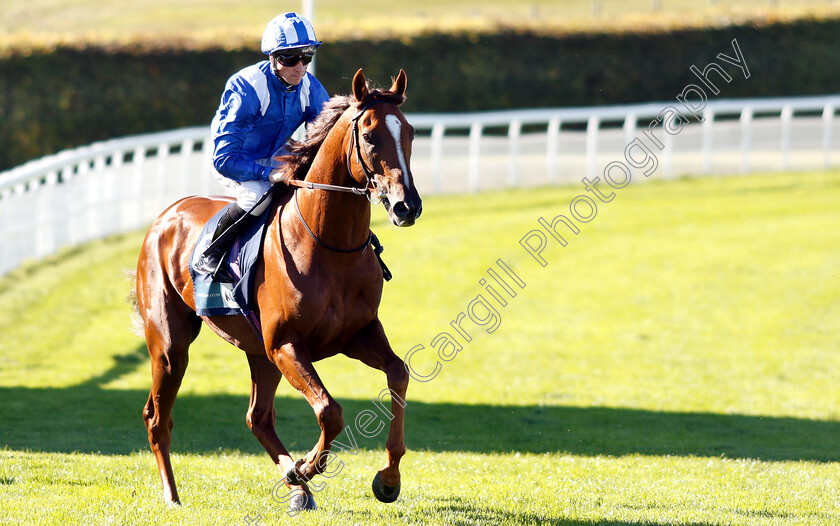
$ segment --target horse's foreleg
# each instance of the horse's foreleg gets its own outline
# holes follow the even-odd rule
[[[391,401],[390,428],[386,444],[387,464],[379,470],[373,482],[373,492],[381,502],[394,502],[399,494],[401,477],[399,469],[399,463],[406,450],[404,439],[404,421],[406,398],[409,376],[404,363],[392,350],[380,322],[375,320],[352,340],[344,354],[357,359],[371,367],[385,372]]]
[[[287,476],[292,483],[302,483],[323,472],[327,466],[328,455],[324,454],[330,447],[333,441],[343,429],[343,418],[342,409],[338,403],[328,392],[313,366],[307,349],[301,344],[284,344],[274,355],[274,361],[280,371],[293,387],[302,393],[314,411],[322,433],[314,448],[302,459],[287,467]]]

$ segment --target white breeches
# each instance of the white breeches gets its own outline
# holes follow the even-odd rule
[[[259,200],[272,186],[271,182],[259,180],[251,180],[239,182],[222,175],[213,169],[215,177],[232,195],[236,197],[237,203],[243,210],[249,211],[253,215],[260,215],[269,204],[269,200],[264,201],[258,209],[251,210]],[[262,160],[256,162],[274,168],[279,164],[275,162],[266,162]]]

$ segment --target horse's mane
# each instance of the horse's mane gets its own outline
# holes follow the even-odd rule
[[[281,164],[280,182],[286,182],[292,179],[304,179],[328,134],[348,108],[353,107],[358,108],[363,107],[375,100],[392,102],[398,105],[403,104],[405,96],[392,91],[373,89],[361,102],[357,102],[353,96],[339,95],[333,97],[325,103],[321,112],[316,119],[306,127],[307,139],[302,142],[290,140],[286,147],[290,154],[276,158]]]

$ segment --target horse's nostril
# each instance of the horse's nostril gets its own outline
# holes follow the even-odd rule
[[[410,209],[405,202],[401,201],[393,205],[393,210],[396,215],[401,218],[405,217],[410,213]]]

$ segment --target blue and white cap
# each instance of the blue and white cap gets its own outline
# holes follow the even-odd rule
[[[311,22],[297,13],[291,12],[277,16],[268,23],[264,32],[261,44],[261,49],[264,54],[269,55],[281,50],[292,50],[306,52],[313,52],[322,42],[318,41]],[[300,48],[311,48],[305,50]]]

